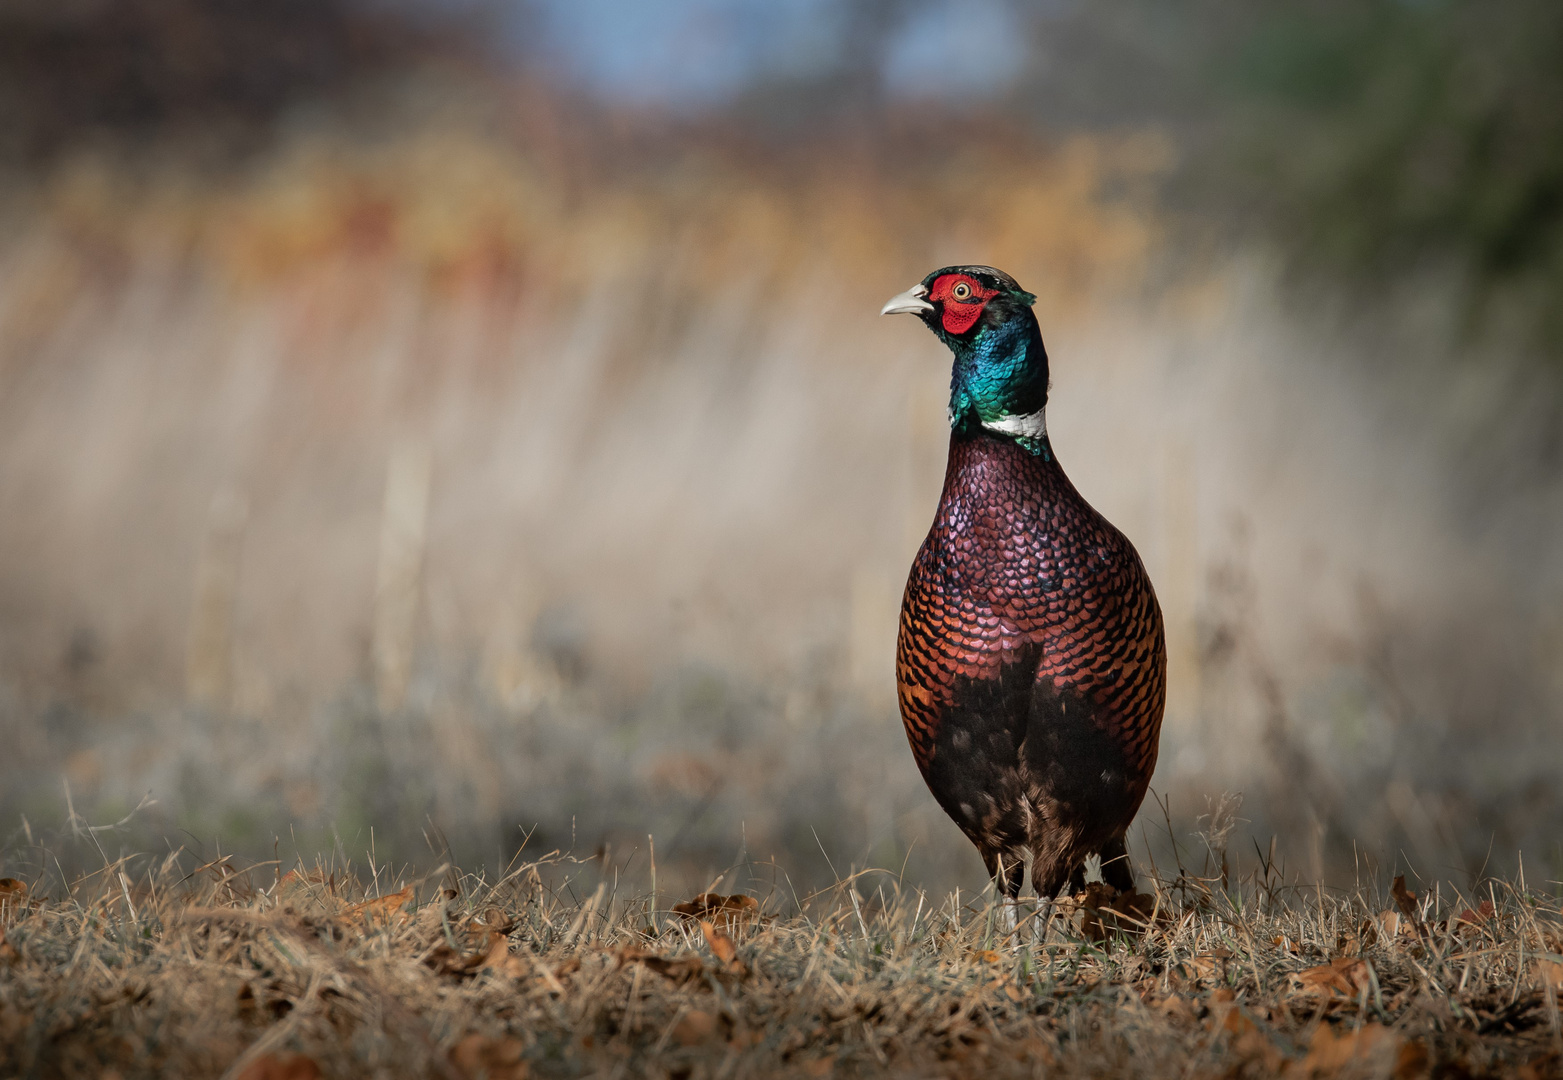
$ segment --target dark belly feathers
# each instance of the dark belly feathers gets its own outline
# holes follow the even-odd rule
[[[903,602],[897,668],[900,707],[915,758],[934,796],[990,862],[1002,857],[1009,866],[1023,849],[1034,854],[1033,880],[1039,891],[1058,887],[1083,859],[1123,833],[1140,805],[1155,764],[1165,691],[1165,651],[1160,610],[1142,565],[1130,542],[1081,498],[1050,454],[1035,457],[1010,440],[981,433],[953,437],[946,480],[934,525],[914,564]]]

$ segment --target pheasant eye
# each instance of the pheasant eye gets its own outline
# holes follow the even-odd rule
[[[971,298],[973,289],[967,282],[960,282],[955,284],[952,290],[952,294],[955,299],[959,301],[965,301]]]

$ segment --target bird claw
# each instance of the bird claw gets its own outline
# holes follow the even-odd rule
[[[998,915],[999,929],[1004,938],[1009,938],[1016,933],[1019,922],[1019,902],[1016,898],[1003,897]]]

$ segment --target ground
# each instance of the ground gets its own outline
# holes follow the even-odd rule
[[[1258,873],[1238,884],[1182,874],[1114,899],[1101,884],[1045,913],[1026,906],[1019,931],[1006,937],[990,893],[929,898],[889,873],[860,873],[815,896],[710,892],[676,905],[641,882],[635,890],[597,862],[552,858],[519,866],[494,882],[443,867],[420,879],[340,866],[235,868],[227,859],[194,869],[171,857],[160,866],[124,860],[49,896],[46,882],[0,881],[0,1077],[213,1077],[302,1080],[314,1077],[793,1076],[1367,1076],[1386,1077],[1563,1076],[1557,995],[1563,980],[1563,915],[1557,897],[1527,892],[1522,882],[1488,883],[1478,900],[1439,889],[1289,887]]]

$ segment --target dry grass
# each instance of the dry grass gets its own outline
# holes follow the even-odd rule
[[[1558,991],[1563,971],[1563,917],[1556,897],[1527,891],[1522,881],[1488,884],[1482,900],[1442,892],[1285,888],[1264,859],[1244,881],[1183,874],[1153,880],[1148,924],[1095,909],[1101,889],[1058,905],[1046,926],[1034,911],[1016,938],[1002,937],[989,895],[930,898],[883,872],[857,873],[816,895],[795,897],[783,877],[758,900],[712,897],[674,908],[600,861],[553,857],[517,866],[496,882],[443,867],[421,879],[344,865],[235,867],[229,859],[191,869],[178,852],[164,860],[121,860],[67,888],[8,882],[0,914],[0,1076],[398,1077],[895,1075],[1394,1076],[1560,1075]]]

